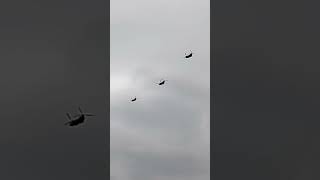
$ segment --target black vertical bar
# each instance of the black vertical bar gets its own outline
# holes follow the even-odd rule
[[[109,41],[110,13],[110,2],[103,0],[94,0],[90,1],[80,0],[2,0],[0,4],[0,81],[1,85],[0,102],[2,119],[0,145],[1,157],[0,166],[1,170],[0,179],[10,180],[15,179],[50,180],[48,179],[70,180],[70,179],[87,180],[110,179],[109,165],[110,137],[109,111],[110,73]],[[70,113],[73,117],[78,111],[79,105],[84,112],[95,114],[96,116],[87,118],[85,122],[79,126],[71,127],[64,125],[68,120],[66,113]]]
[[[108,80],[106,84],[107,84],[107,95],[106,93],[107,101],[107,124],[106,128],[107,132],[107,148],[106,146],[107,153],[107,157],[106,161],[108,164],[107,173],[107,179],[111,179],[110,175],[110,131],[111,133],[110,126],[110,0],[106,1],[106,19],[107,31],[106,44],[106,56],[108,60],[107,67],[107,72],[108,76],[107,80]]]
[[[319,93],[320,65],[319,45],[320,39],[320,27],[318,21],[320,14],[318,8],[320,4],[318,1],[307,1],[265,0],[261,1],[247,0],[214,0],[211,19],[214,25],[212,41],[213,65],[212,79],[214,100],[212,105],[214,109],[212,117],[212,136],[211,140],[212,148],[212,176],[214,180],[234,179],[259,180],[266,179],[319,179],[320,175],[318,168],[320,144],[319,139],[319,111],[320,97]]]

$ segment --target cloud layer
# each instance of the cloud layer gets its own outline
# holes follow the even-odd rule
[[[139,0],[137,1],[121,0],[111,2],[111,124],[111,180],[156,180],[161,179],[178,180],[182,179],[186,180],[197,179],[202,180],[209,179],[209,163],[210,154],[209,150],[210,140],[209,134],[210,100],[210,71],[209,67],[210,63],[209,40],[210,36],[209,19],[210,21],[209,0],[193,1],[172,0],[156,1]],[[184,53],[190,50],[194,51],[194,57],[190,60],[184,60]],[[163,78],[168,80],[164,86],[158,86],[154,84]],[[134,103],[129,102],[135,95],[138,100]]]

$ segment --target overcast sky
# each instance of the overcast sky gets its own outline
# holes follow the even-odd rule
[[[209,135],[210,105],[210,50],[210,21],[209,0],[117,0],[112,0],[110,5],[111,23],[110,31],[111,85],[111,137],[111,180],[158,180],[162,179],[173,180],[209,180],[210,139]],[[182,57],[191,50],[195,53],[193,58],[187,61]],[[154,84],[163,78],[168,80],[164,86],[158,86]],[[129,100],[136,96],[138,100],[133,103]]]

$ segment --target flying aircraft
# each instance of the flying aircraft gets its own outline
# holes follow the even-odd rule
[[[164,85],[166,81],[169,81],[167,80],[162,80],[158,83],[156,84],[160,85]]]
[[[193,54],[192,51],[191,51],[189,55],[186,55],[185,53],[185,58],[188,59],[186,58],[191,58]]]
[[[69,113],[66,113],[67,116],[70,121],[66,123],[65,124],[65,125],[72,126],[76,126],[80,124],[84,123],[86,115],[87,116],[94,116],[96,115],[85,113],[83,113],[80,107],[78,109],[80,113],[81,114],[75,115],[73,118],[75,119],[72,119]]]
[[[133,102],[137,100],[136,96],[135,98],[131,100]]]

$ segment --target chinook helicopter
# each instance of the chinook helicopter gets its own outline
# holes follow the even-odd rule
[[[161,81],[155,84],[161,85],[164,85],[166,81],[167,81],[169,80],[161,79],[163,80],[159,80]]]
[[[186,55],[185,53],[185,58],[188,59],[186,58],[191,58],[193,56],[193,52],[191,51],[190,50],[190,54]]]
[[[131,99],[132,103],[133,102],[137,100],[136,96],[135,98]]]
[[[80,113],[80,114],[73,116],[74,119],[73,120],[69,113],[66,113],[67,116],[70,121],[66,123],[65,124],[65,125],[72,126],[76,126],[85,122],[85,117],[88,116],[95,116],[95,115],[87,113],[83,113],[80,107],[78,107],[78,109]]]

